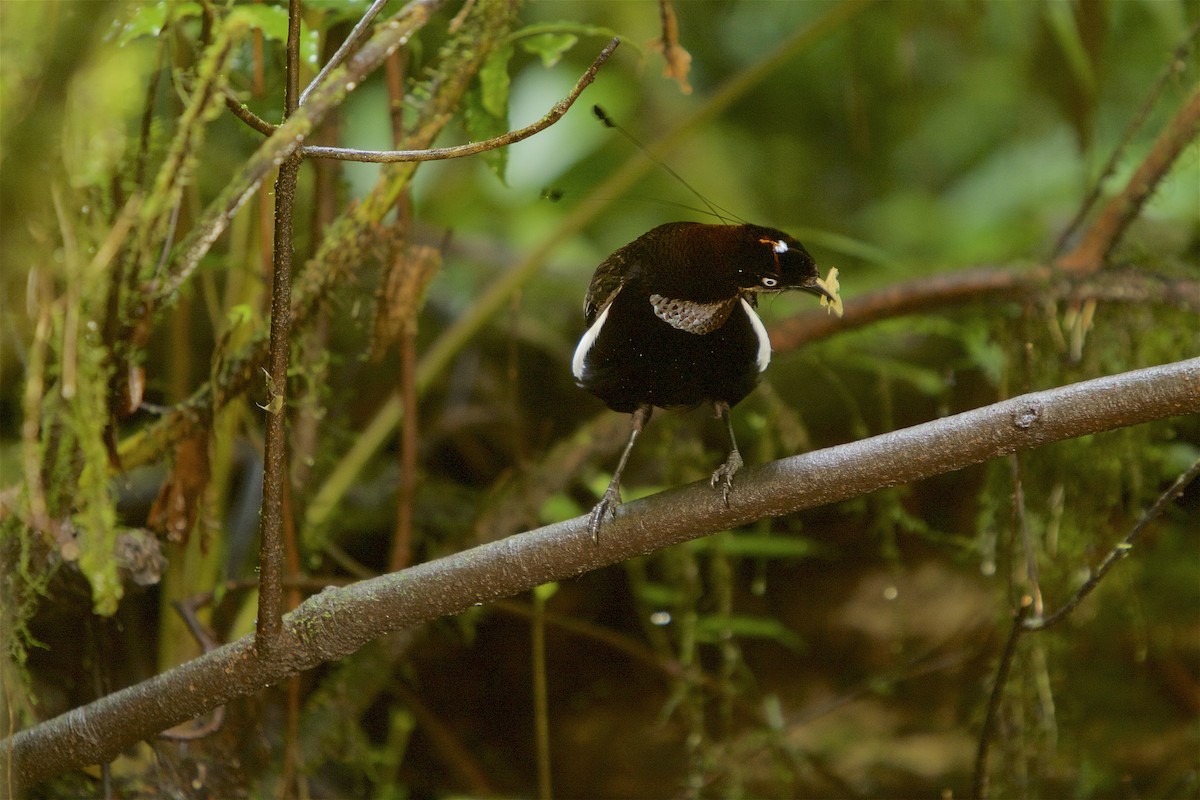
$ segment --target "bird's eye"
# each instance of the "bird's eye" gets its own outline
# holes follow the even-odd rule
[[[772,288],[778,285],[778,281],[775,277],[766,276],[761,279],[762,286],[769,288]]]

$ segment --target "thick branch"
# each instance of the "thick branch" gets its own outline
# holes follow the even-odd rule
[[[287,617],[272,659],[254,659],[252,638],[243,638],[151,679],[17,734],[0,745],[13,755],[16,776],[26,787],[65,771],[111,759],[133,743],[240,696],[252,694],[301,671],[348,655],[377,637],[494,600],[720,530],[850,498],[883,488],[956,470],[998,456],[1058,441],[1167,417],[1200,412],[1200,362],[1197,358],[1025,395],[993,405],[878,436],[743,470],[727,509],[706,481],[622,505],[616,517],[606,523],[599,547],[592,544],[584,517],[571,519],[384,576],[314,595]]]

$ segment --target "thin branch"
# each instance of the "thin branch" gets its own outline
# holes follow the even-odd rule
[[[1200,85],[1197,85],[1189,99],[1158,137],[1150,151],[1122,191],[1108,202],[1079,245],[1056,262],[1056,266],[1066,271],[1087,272],[1099,269],[1105,262],[1141,209],[1143,204],[1160,181],[1164,178],[1179,155],[1200,131]]]
[[[980,267],[918,278],[845,300],[845,316],[840,319],[822,310],[813,310],[773,324],[769,329],[773,349],[780,351],[885,320],[912,314],[959,308],[965,303],[1000,299],[1013,300],[1036,299],[1092,299],[1113,302],[1165,304],[1200,313],[1200,280],[1160,276],[1137,270],[1108,271],[1088,274],[1058,273],[1045,265],[1027,269]]]
[[[847,444],[744,469],[727,508],[707,480],[624,504],[607,524],[599,547],[593,544],[582,516],[343,588],[324,590],[287,615],[274,659],[255,659],[252,637],[245,637],[164,673],[28,729],[0,743],[10,753],[19,782],[28,787],[68,770],[107,761],[135,742],[238,697],[256,693],[292,675],[353,653],[370,640],[469,608],[721,530],[856,497],[878,489],[932,477],[1009,453],[1112,429],[1200,411],[1200,357],[1021,396],[1000,403]]]
[[[227,108],[250,127],[267,136],[273,135],[278,126],[271,124],[255,114],[230,91],[227,88],[224,92],[224,100]]]
[[[303,105],[311,93],[323,83],[332,70],[342,63],[352,48],[362,39],[371,23],[386,4],[388,0],[375,0],[363,15],[353,29],[317,75],[299,96],[299,105]]]
[[[286,62],[285,67],[285,76],[284,117],[285,121],[295,113],[299,105],[299,78],[300,60],[299,56],[301,15],[302,9],[299,0],[289,0],[288,13],[288,32],[285,53]],[[376,14],[378,9],[373,9]]]
[[[1095,589],[1107,573],[1116,563],[1129,555],[1148,523],[1159,516],[1168,504],[1174,501],[1194,479],[1200,476],[1200,458],[1190,468],[1181,474],[1168,490],[1161,495],[1125,538],[1110,551],[1096,570],[1064,605],[1044,619],[1035,618],[1025,621],[1025,629],[1032,631],[1038,631],[1050,628],[1062,621]]]
[[[1060,256],[1070,240],[1099,198],[1105,182],[1115,172],[1117,165],[1137,132],[1145,122],[1154,106],[1171,79],[1182,72],[1187,57],[1200,33],[1200,20],[1198,20],[1187,33],[1181,43],[1172,53],[1166,66],[1156,80],[1116,146],[1095,180],[1091,189],[1073,218],[1060,235],[1053,250],[1052,259]]]
[[[544,130],[558,121],[574,103],[585,88],[593,82],[599,69],[608,59],[620,43],[619,38],[613,38],[602,50],[566,97],[554,105],[542,118],[527,126],[484,141],[455,146],[429,149],[380,151],[320,146],[304,146],[301,151],[308,158],[325,158],[373,163],[418,162],[451,159],[473,155],[507,146],[524,140]]]
[[[988,795],[988,780],[987,765],[990,745],[1009,672],[1016,653],[1016,647],[1024,629],[1023,625],[1029,614],[1032,600],[1026,596],[1014,616],[1008,639],[998,665],[977,749],[971,797],[975,800],[984,800]]]

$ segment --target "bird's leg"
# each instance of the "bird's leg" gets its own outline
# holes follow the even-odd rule
[[[724,463],[712,474],[711,483],[713,487],[720,487],[722,491],[723,502],[728,509],[729,505],[729,497],[732,487],[733,477],[744,464],[737,445],[730,417],[730,405],[724,401],[717,401],[712,405],[718,417],[725,423],[730,443],[730,452]]]
[[[621,504],[619,485],[620,479],[632,449],[641,431],[650,418],[652,411],[652,405],[641,405],[631,415],[632,422],[630,435],[609,485],[603,496],[590,513],[588,527],[594,542],[598,545],[600,528],[606,513],[615,517],[617,506]]]

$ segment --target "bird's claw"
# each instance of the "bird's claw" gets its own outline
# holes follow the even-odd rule
[[[737,449],[731,451],[727,459],[712,475],[710,483],[714,488],[721,487],[723,502],[727,509],[730,505],[729,500],[734,476],[743,465],[743,461]]]
[[[594,544],[599,545],[600,528],[606,514],[615,517],[617,508],[622,503],[619,491],[616,487],[610,486],[601,499],[593,508],[589,515],[588,528]]]

